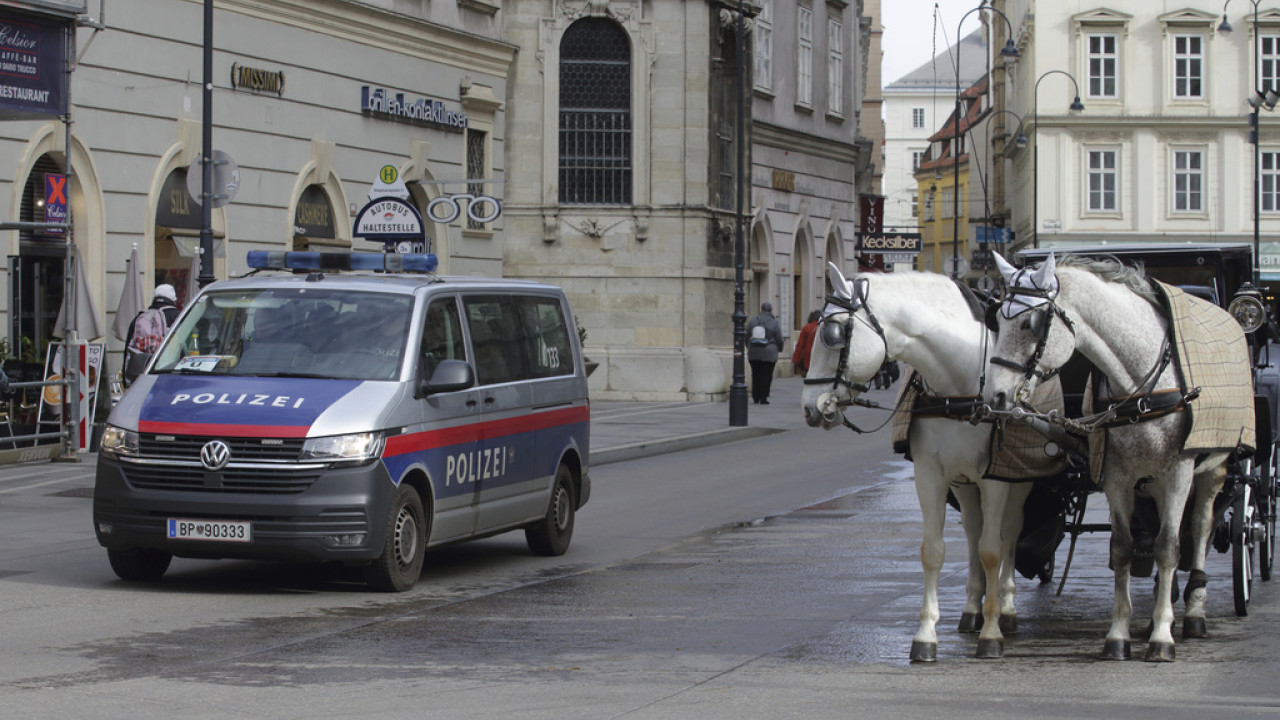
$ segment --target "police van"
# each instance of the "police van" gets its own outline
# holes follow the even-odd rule
[[[250,276],[210,284],[183,312],[147,368],[112,411],[100,444],[93,507],[94,528],[116,574],[124,580],[157,580],[175,557],[332,561],[361,565],[373,589],[402,592],[415,585],[429,547],[523,528],[529,548],[537,555],[561,555],[570,544],[576,512],[590,499],[588,384],[575,321],[563,289],[535,282],[435,276],[432,255],[250,252]]]

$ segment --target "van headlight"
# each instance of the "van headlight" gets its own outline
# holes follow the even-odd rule
[[[304,461],[316,461],[349,464],[360,464],[380,457],[384,446],[384,435],[380,432],[367,432],[344,435],[310,438],[304,442],[300,457]]]
[[[127,456],[136,457],[139,453],[139,436],[137,432],[110,425],[106,425],[100,442],[99,451],[114,456]]]

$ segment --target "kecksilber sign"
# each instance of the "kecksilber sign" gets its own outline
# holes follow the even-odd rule
[[[920,254],[922,247],[922,236],[918,233],[860,232],[856,234],[857,240],[857,248],[860,252],[879,253],[903,253]]]

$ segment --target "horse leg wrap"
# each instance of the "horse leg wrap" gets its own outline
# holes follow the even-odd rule
[[[1183,593],[1183,600],[1184,604],[1188,603],[1192,592],[1197,589],[1207,588],[1208,576],[1203,570],[1192,570],[1189,574]]]

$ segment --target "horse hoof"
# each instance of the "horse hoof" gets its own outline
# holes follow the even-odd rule
[[[933,642],[913,641],[910,652],[910,661],[914,663],[919,662],[936,662],[937,643]]]
[[[1018,630],[1018,623],[1016,615],[1006,615],[1002,614],[999,619],[999,628],[1003,634],[1017,634]]]
[[[1131,656],[1131,643],[1127,640],[1105,640],[1104,647],[1101,657],[1104,660],[1128,660]]]
[[[989,639],[980,639],[977,646],[976,658],[986,659],[1003,658],[1003,643],[1001,640]]]
[[[1171,662],[1175,660],[1175,651],[1173,643],[1151,642],[1149,644],[1147,653],[1145,660],[1151,662]]]
[[[976,633],[980,631],[984,623],[984,619],[982,615],[978,613],[963,612],[958,627],[958,632],[963,633]]]
[[[1183,639],[1202,639],[1208,637],[1206,622],[1205,618],[1199,617],[1184,617],[1183,621],[1182,636]]]

